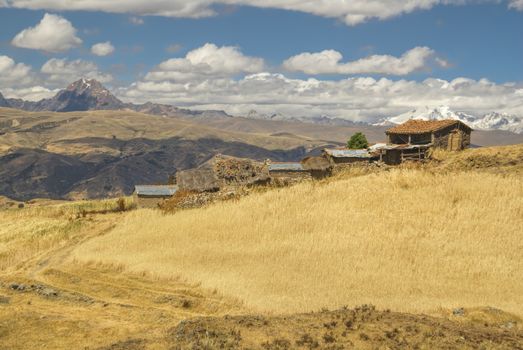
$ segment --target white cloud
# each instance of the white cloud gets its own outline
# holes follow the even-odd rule
[[[133,16],[129,18],[130,23],[134,24],[135,25],[143,25],[145,23],[143,19],[139,17]]]
[[[351,62],[341,64],[342,54],[334,50],[327,50],[316,53],[303,53],[289,58],[283,64],[284,68],[290,71],[298,71],[310,74],[376,74],[399,75],[406,75],[418,71],[430,69],[434,65],[438,65],[442,67],[448,67],[448,62],[436,56],[435,52],[431,49],[427,47],[416,47],[406,52],[400,57],[396,57],[388,55],[374,55]]]
[[[146,75],[145,80],[152,81],[157,81],[168,80],[182,82],[193,82],[208,78],[225,77],[232,75],[243,73],[253,73],[262,71],[264,68],[264,63],[263,59],[254,57],[246,56],[236,47],[227,46],[219,47],[214,44],[208,43],[203,46],[187,53],[186,58],[176,58],[170,59],[161,63],[151,72]]]
[[[32,83],[34,78],[32,72],[31,67],[23,63],[17,63],[11,58],[7,56],[0,56],[0,87],[21,86]]]
[[[76,36],[76,30],[68,20],[60,16],[46,13],[40,22],[34,27],[27,28],[19,33],[13,38],[12,43],[15,46],[24,48],[41,50],[51,52],[61,52],[66,51],[81,44],[82,40]]]
[[[95,63],[78,59],[70,61],[66,59],[62,59],[52,58],[41,67],[41,72],[44,76],[44,78],[47,83],[57,87],[63,87],[72,82],[81,78],[95,79],[103,83],[111,82],[114,78],[109,74],[101,72]]]
[[[49,98],[54,96],[60,89],[56,89],[52,90],[45,87],[39,86],[31,86],[33,87],[21,88],[8,88],[2,91],[5,97],[14,98],[19,98],[24,100],[33,101],[38,101],[45,98]]]
[[[32,101],[38,100],[49,97],[52,93],[52,91],[39,85],[41,81],[40,77],[33,71],[32,67],[23,63],[17,63],[11,58],[7,56],[0,56],[0,91],[5,97],[14,98],[20,98]]]
[[[107,41],[107,42],[98,43],[92,46],[91,49],[91,53],[98,56],[106,56],[112,54],[115,50],[114,46],[110,43],[112,42]]]
[[[355,25],[374,18],[385,19],[419,10],[426,10],[438,5],[447,5],[486,2],[484,1],[499,2],[499,0],[374,0],[241,0],[115,0],[108,1],[104,0],[4,0],[8,6],[20,8],[58,10],[62,11],[73,10],[103,11],[117,13],[126,13],[138,15],[157,15],[171,17],[197,18],[217,15],[212,6],[217,4],[228,5],[243,5],[266,8],[272,8],[303,12],[325,17],[338,19],[349,25]],[[511,8],[522,9],[521,0],[508,0]]]
[[[509,3],[509,8],[512,8],[521,11],[523,11],[523,0],[510,0]]]

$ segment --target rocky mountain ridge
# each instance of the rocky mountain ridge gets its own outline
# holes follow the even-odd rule
[[[93,79],[80,79],[57,93],[54,97],[34,102],[17,99],[6,99],[0,94],[0,107],[8,107],[35,112],[47,111],[56,112],[88,111],[97,110],[129,110],[147,114],[172,117],[197,118],[233,117],[224,111],[216,110],[189,110],[170,105],[149,102],[142,104],[125,103],[115,96],[99,82]],[[411,119],[433,120],[450,119],[460,120],[477,130],[498,130],[507,131],[519,134],[523,134],[523,118],[514,115],[492,112],[479,117],[462,112],[454,111],[448,106],[428,107],[418,108],[396,116],[383,119],[372,125],[383,126],[399,124]],[[307,123],[321,125],[346,126],[370,125],[362,122],[357,122],[341,118],[336,118],[325,115],[311,117],[291,116],[280,113],[266,114],[252,110],[244,116],[249,119],[296,122]]]
[[[81,79],[70,84],[64,89],[59,91],[54,97],[40,100],[41,101],[27,101],[20,99],[5,99],[4,103],[0,97],[0,107],[9,107],[34,112],[40,112],[44,111],[57,112],[89,111],[96,110],[129,110],[147,114],[176,117],[192,117],[218,115],[231,117],[222,111],[196,111],[180,108],[170,105],[160,104],[149,102],[142,104],[125,103],[112,94],[111,92],[95,79]]]

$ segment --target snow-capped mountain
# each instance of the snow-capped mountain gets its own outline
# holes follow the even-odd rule
[[[373,125],[388,125],[401,124],[411,119],[420,120],[437,120],[450,119],[459,120],[465,123],[469,124],[476,120],[476,117],[460,112],[455,112],[451,110],[448,106],[441,106],[433,108],[426,106],[427,107],[418,108],[399,115],[394,117],[384,119]]]
[[[437,107],[428,107],[418,108],[401,114],[397,116],[384,119],[373,125],[377,125],[381,126],[390,125],[401,124],[411,119],[422,120],[438,120],[449,119],[458,120],[477,130],[502,130],[517,133],[523,133],[523,119],[517,116],[501,113],[492,112],[480,117],[474,116],[466,113],[454,111],[449,106],[439,106]]]
[[[523,133],[523,118],[522,118],[504,113],[499,113],[493,112],[485,115],[481,118],[477,119],[472,125],[473,128],[481,130],[504,130],[509,131],[520,134]]]

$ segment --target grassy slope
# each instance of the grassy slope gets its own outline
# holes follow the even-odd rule
[[[111,153],[119,151],[102,147],[97,148],[96,144],[84,140],[91,138],[128,140],[142,138],[153,140],[167,139],[177,137],[192,140],[204,138],[215,138],[230,142],[242,142],[272,149],[286,149],[305,145],[316,145],[322,143],[314,140],[307,142],[298,138],[271,137],[267,134],[255,132],[247,133],[217,129],[183,119],[172,117],[167,118],[126,111],[97,111],[64,113],[44,112],[28,112],[12,109],[0,108],[0,122],[6,125],[11,125],[14,119],[16,127],[7,128],[10,132],[0,136],[0,154],[12,147],[21,147],[42,149],[57,153],[70,154],[97,152]],[[47,128],[50,123],[59,123],[52,127]]]
[[[227,343],[259,349],[295,347],[307,334],[323,348],[354,345],[364,349],[405,347],[407,343],[422,349],[444,347],[512,349],[523,342],[519,317],[493,309],[467,308],[464,316],[449,316],[453,312],[439,307],[494,305],[521,316],[522,295],[521,272],[522,180],[523,146],[437,155],[443,161],[425,170],[403,170],[354,177],[346,175],[322,183],[308,184],[253,195],[242,200],[165,216],[149,210],[115,214],[116,200],[38,206],[0,211],[0,349],[54,348],[127,349],[203,348]],[[288,311],[317,309],[324,306],[356,305],[364,301],[399,310],[431,310],[453,322],[421,316],[377,312],[358,316],[349,328],[345,323],[352,311],[291,316],[220,318],[226,314],[247,314],[257,310]],[[12,283],[25,284],[26,290],[12,290]],[[193,319],[199,316],[219,316],[215,318]]]
[[[345,179],[335,179],[320,183],[306,183],[245,198],[238,202],[222,203],[208,208],[181,212],[169,217],[155,211],[142,210],[129,214],[111,233],[80,246],[74,253],[75,260],[89,262],[94,261],[117,264],[131,271],[145,271],[163,277],[178,276],[244,301],[252,310],[282,312],[308,311],[326,306],[353,305],[371,302],[379,307],[412,312],[429,312],[441,307],[490,305],[523,315],[523,269],[521,231],[523,224],[523,183],[521,172],[500,174],[473,171],[451,174],[417,170],[394,170],[389,172]],[[485,150],[462,153],[450,163],[444,163],[439,167],[445,169],[461,161],[470,164],[470,157],[485,162],[488,157]],[[521,147],[512,147],[513,151],[521,151]]]

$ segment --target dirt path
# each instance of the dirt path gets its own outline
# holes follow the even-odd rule
[[[106,234],[114,227],[118,213],[96,216],[67,241],[60,244],[21,263],[15,271],[0,275],[0,350],[40,348],[41,343],[52,349],[64,349],[79,348],[94,349],[130,340],[138,333],[148,344],[163,347],[168,329],[182,320],[202,316],[219,316],[227,313],[238,314],[241,309],[235,302],[176,280],[170,281],[160,280],[147,276],[127,274],[117,268],[109,266],[87,266],[74,263],[71,258],[72,251],[78,246],[95,237]]]
[[[516,317],[493,308],[461,310],[455,315],[450,311],[441,318],[376,310],[368,305],[354,310],[323,311],[316,313],[280,316],[250,315],[239,303],[177,280],[163,280],[144,275],[128,274],[113,266],[76,264],[70,257],[76,247],[96,237],[110,233],[123,214],[108,214],[94,216],[70,239],[23,262],[13,273],[0,275],[0,350],[33,349],[41,348],[58,349],[138,350],[145,349],[298,349],[523,349],[523,321]]]

